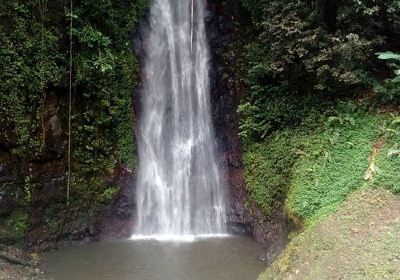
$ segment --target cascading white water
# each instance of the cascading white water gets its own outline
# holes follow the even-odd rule
[[[204,22],[205,0],[154,0],[151,7],[150,28],[143,43],[145,52],[143,69],[142,112],[138,129],[139,167],[137,186],[137,202],[138,220],[134,238],[179,239],[189,236],[205,236],[223,234],[225,230],[225,206],[222,182],[215,156],[215,147],[210,108],[208,67],[209,55]]]

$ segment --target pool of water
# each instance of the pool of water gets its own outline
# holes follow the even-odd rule
[[[43,269],[51,279],[64,280],[166,280],[255,280],[265,268],[265,263],[257,259],[263,252],[259,245],[250,239],[243,237],[227,237],[225,238],[204,239],[191,242],[165,242],[146,240],[131,240],[96,244],[79,247],[73,247],[59,250],[44,255]]]

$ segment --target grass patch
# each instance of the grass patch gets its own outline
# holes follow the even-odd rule
[[[372,184],[376,187],[383,187],[389,189],[395,193],[400,195],[400,156],[396,155],[391,155],[392,149],[390,146],[386,146],[379,154],[377,158],[377,171],[376,176]]]
[[[336,115],[326,118],[324,125],[315,131],[306,142],[301,156],[295,165],[291,190],[287,199],[286,205],[290,214],[304,221],[316,220],[329,214],[336,210],[345,199],[351,193],[365,184],[364,176],[369,164],[369,159],[374,141],[380,134],[379,126],[382,116],[358,112],[351,112],[341,109]]]
[[[397,279],[400,274],[400,237],[398,233],[400,229],[400,198],[385,190],[373,190],[368,188],[364,190],[355,192],[342,206],[339,211],[331,215],[324,220],[314,224],[306,229],[292,240],[283,254],[260,276],[259,280],[277,279]]]
[[[387,119],[383,126],[380,128],[382,129],[385,141],[385,145],[379,153],[376,160],[376,175],[373,181],[373,186],[378,187],[383,187],[388,189],[397,194],[400,194],[400,117],[392,115],[391,117]]]

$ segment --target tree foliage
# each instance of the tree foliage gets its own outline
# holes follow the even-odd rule
[[[0,141],[11,148],[14,153],[21,156],[26,153],[38,155],[42,145],[40,138],[41,117],[44,99],[43,92],[59,84],[65,71],[65,56],[60,50],[60,30],[57,30],[57,24],[52,23],[52,27],[45,27],[51,19],[45,16],[42,3],[38,0],[28,1],[3,1],[0,5],[0,63],[2,70],[0,74],[0,113],[1,123],[0,128],[1,132]],[[53,4],[60,4],[60,1]],[[49,9],[53,9],[52,5]]]
[[[69,65],[69,35],[72,30],[73,46],[73,67],[72,71],[73,87],[72,137],[74,185],[71,193],[77,197],[85,197],[85,193],[94,194],[85,198],[91,202],[107,190],[103,180],[111,174],[118,161],[133,168],[135,164],[134,150],[132,93],[137,80],[138,63],[132,51],[130,32],[142,15],[147,4],[147,0],[73,0],[73,29],[70,31],[70,18],[69,1],[27,0],[1,1],[0,8],[0,90],[0,147],[11,153],[15,159],[25,165],[33,161],[47,160],[49,157],[66,158]],[[57,96],[54,110],[60,120],[62,133],[57,140],[62,149],[55,155],[49,154],[47,144],[45,112],[49,96]]]
[[[388,65],[393,69],[395,77],[387,79],[383,84],[379,84],[375,89],[379,94],[379,98],[382,103],[389,103],[395,105],[395,106],[400,105],[400,54],[395,53],[391,52],[381,52],[377,54],[379,59],[384,60],[389,62]]]
[[[305,1],[289,0],[280,1],[264,0],[241,0],[252,16],[252,35],[245,48],[245,54],[248,71],[246,82],[248,89],[240,108],[243,118],[241,129],[245,139],[261,139],[279,126],[300,123],[304,116],[303,112],[316,108],[322,108],[338,98],[350,97],[371,88],[375,82],[379,66],[374,53],[382,49],[399,47],[397,41],[400,37],[399,0],[383,1],[365,0],[343,1],[309,0]]]

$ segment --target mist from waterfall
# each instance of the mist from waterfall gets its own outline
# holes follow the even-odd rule
[[[204,21],[206,0],[153,0],[150,12],[150,29],[143,41],[144,46],[143,85],[141,96],[141,114],[138,129],[139,166],[137,184],[137,224],[133,238],[182,239],[186,237],[206,236],[224,234],[226,221],[223,184],[215,155],[216,148],[210,110],[209,59],[209,54]]]

